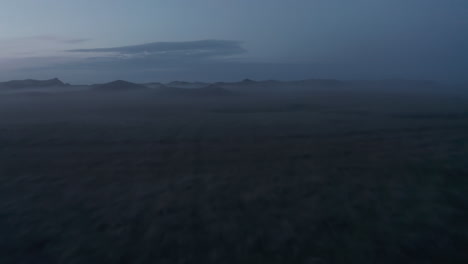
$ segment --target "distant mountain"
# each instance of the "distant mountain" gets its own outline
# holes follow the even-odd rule
[[[245,84],[253,84],[257,83],[257,82],[250,79],[245,79],[240,83]]]
[[[166,84],[169,86],[173,86],[186,85],[191,84],[190,82],[180,81],[173,81],[169,83]]]
[[[213,84],[200,88],[182,88],[170,87],[166,87],[160,90],[163,93],[167,95],[188,96],[225,96],[232,95],[232,92],[228,90]]]
[[[307,80],[295,81],[291,83],[302,85],[305,85],[313,87],[336,87],[343,86],[347,84],[347,82],[339,80],[333,79],[305,79]]]
[[[352,84],[363,86],[367,86],[376,88],[380,88],[384,87],[391,88],[393,87],[398,88],[416,89],[417,88],[436,88],[440,86],[439,82],[428,80],[414,80],[394,79],[389,79],[385,80],[363,80],[351,81]]]
[[[109,83],[93,85],[93,89],[95,90],[104,91],[122,91],[139,90],[150,89],[147,86],[129,82],[121,80],[116,80],[118,81],[109,82]]]
[[[184,88],[201,88],[206,86],[210,84],[209,83],[201,82],[192,82],[178,81],[175,81],[168,83],[165,85],[169,87]]]
[[[34,88],[49,87],[53,87],[68,86],[68,84],[66,84],[61,81],[57,78],[53,78],[55,79],[45,80],[35,80],[31,79],[21,80],[15,80],[4,82],[0,82],[0,87],[7,88],[17,89],[22,88]]]
[[[247,87],[251,88],[252,87],[268,87],[276,85],[279,85],[288,82],[284,82],[275,80],[265,80],[257,81],[249,79],[244,79],[244,80],[237,82],[222,82],[214,83],[220,86],[230,86]]]
[[[441,88],[441,84],[433,81],[423,80],[401,80],[397,79],[383,80],[347,80],[325,79],[309,79],[293,81],[259,80],[243,79],[245,80],[234,82],[218,82],[214,83],[200,82],[175,81],[168,83],[162,83],[156,82],[140,84],[119,80],[107,83],[88,86],[86,88],[90,87],[94,90],[109,91],[119,91],[140,90],[147,89],[162,92],[166,94],[191,95],[227,95],[234,91],[240,91],[246,93],[281,92],[297,91],[304,92],[312,91],[318,89],[353,89],[380,90],[384,89],[393,91],[402,90],[433,90]],[[66,90],[71,90],[76,87],[63,82],[57,78],[47,80],[37,80],[31,79],[0,82],[0,89],[10,90],[21,89],[50,88],[71,87]],[[54,90],[62,90],[60,89],[51,89]]]
[[[157,89],[166,87],[167,86],[163,84],[158,82],[153,82],[149,83],[145,83],[144,86],[149,87],[147,88]]]
[[[232,92],[226,89],[216,85],[212,84],[205,87],[195,89],[199,94],[212,95],[220,96],[231,95],[232,93]]]

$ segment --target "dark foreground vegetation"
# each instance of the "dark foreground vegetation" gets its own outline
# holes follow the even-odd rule
[[[394,89],[342,88],[340,83],[324,84],[318,88],[283,90],[274,81],[259,85],[247,80],[236,85],[220,83],[205,89],[202,96],[193,96],[196,92],[158,92],[153,89],[124,89],[117,91],[75,90],[65,93],[7,93],[0,95],[0,264],[18,263],[253,263],[468,263],[468,96],[458,91],[442,91],[432,87],[425,91],[395,85]]]

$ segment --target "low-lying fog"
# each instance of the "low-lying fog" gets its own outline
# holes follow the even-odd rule
[[[43,82],[32,80],[0,83],[0,263],[383,263],[465,263],[468,240],[467,214],[468,170],[468,94],[463,86],[458,87],[423,81],[358,81],[310,80],[291,82],[245,80],[237,83],[193,83],[183,82],[138,84],[122,81],[85,86],[69,85],[56,79]]]

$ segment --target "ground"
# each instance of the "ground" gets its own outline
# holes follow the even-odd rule
[[[150,91],[124,92],[104,94],[86,91],[71,92],[67,94],[4,94],[0,99],[0,263],[315,263],[468,263],[468,196],[468,96],[458,94],[418,93],[358,90],[318,90],[294,95],[233,94],[232,96],[194,98],[162,96]]]

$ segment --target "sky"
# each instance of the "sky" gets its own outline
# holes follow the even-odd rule
[[[35,78],[40,79],[59,78],[70,83],[84,83],[103,82],[118,79],[140,82],[181,80],[190,81],[229,81],[247,78],[284,80],[318,78],[351,79],[416,79],[452,81],[468,81],[468,1],[460,0],[234,0],[2,0],[0,11],[0,80]]]

